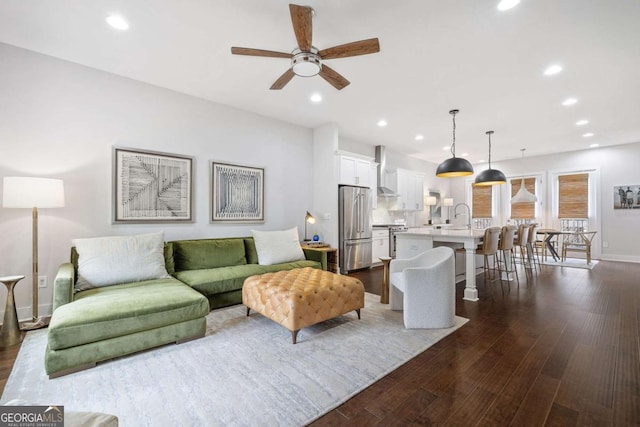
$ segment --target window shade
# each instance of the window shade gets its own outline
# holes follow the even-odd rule
[[[529,203],[521,203],[511,204],[511,219],[535,219],[535,202],[531,202]],[[511,189],[511,198],[513,198],[520,188],[521,184],[522,178],[510,179]],[[535,188],[536,180],[534,176],[529,178],[525,178],[525,188],[534,195],[535,193]]]
[[[472,186],[472,218],[492,218],[492,186]]]
[[[588,173],[579,173],[581,174],[561,175],[558,178],[559,191],[558,194],[558,205],[559,207],[558,218],[588,218]]]

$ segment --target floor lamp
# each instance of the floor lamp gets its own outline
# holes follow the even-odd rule
[[[25,327],[26,329],[36,328],[45,325],[39,320],[38,311],[38,208],[53,208],[64,207],[64,194],[63,181],[58,179],[54,179],[34,177],[4,177],[3,182],[3,208],[32,208],[32,319],[34,323]]]

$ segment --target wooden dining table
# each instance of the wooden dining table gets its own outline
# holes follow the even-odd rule
[[[553,257],[554,261],[558,261],[561,257],[557,252],[554,246],[552,241],[556,236],[574,234],[574,232],[554,229],[539,229],[535,231],[537,235],[543,235],[543,241],[546,247],[549,251]]]

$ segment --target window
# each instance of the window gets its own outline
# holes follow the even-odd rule
[[[511,204],[511,219],[535,219],[535,202],[531,202],[529,203],[521,203]],[[524,178],[524,180],[526,189],[533,194],[536,194],[536,177]],[[510,183],[511,187],[511,198],[513,198],[520,188],[522,179],[521,177],[516,179],[511,179]]]
[[[558,218],[563,219],[588,218],[589,193],[588,190],[589,173],[578,173],[580,174],[562,175],[558,175]]]
[[[492,186],[472,186],[472,218],[492,218]]]

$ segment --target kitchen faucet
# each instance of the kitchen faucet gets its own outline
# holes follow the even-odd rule
[[[467,223],[466,225],[469,230],[471,230],[471,218],[470,207],[465,203],[458,203],[454,208],[454,218],[456,218],[460,215],[466,215],[467,217]],[[467,213],[457,213],[458,206],[462,206],[461,205],[467,208]]]

